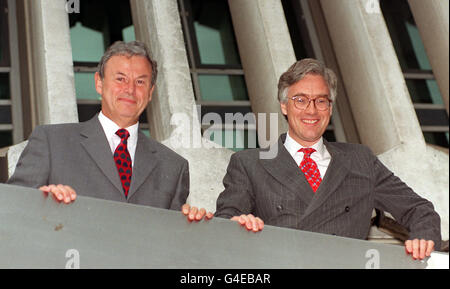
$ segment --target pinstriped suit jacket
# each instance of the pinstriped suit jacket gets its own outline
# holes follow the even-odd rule
[[[223,181],[225,189],[218,197],[215,216],[227,218],[238,215],[251,213],[261,218],[265,224],[361,239],[366,239],[369,232],[372,212],[374,208],[389,212],[410,231],[410,238],[422,238],[434,241],[436,248],[440,248],[440,216],[435,212],[432,204],[418,195],[383,165],[373,153],[366,146],[355,144],[324,142],[332,158],[322,182],[316,193],[313,192],[304,175],[283,145],[286,135],[279,137],[277,157],[271,159],[260,159],[259,155],[260,149],[250,149],[233,154]]]
[[[31,136],[18,162],[14,173],[7,183],[12,184],[37,188],[43,185],[54,184],[62,184],[71,186],[79,195],[169,209],[179,210],[186,201],[189,191],[189,173],[188,162],[183,158],[163,145],[147,137],[139,131],[134,162],[132,180],[128,196],[126,199],[123,190],[108,142],[97,116],[86,122],[70,124],[46,125],[36,127]]]

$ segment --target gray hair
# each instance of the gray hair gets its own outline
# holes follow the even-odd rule
[[[306,58],[296,62],[285,72],[281,75],[278,84],[278,100],[282,103],[287,101],[287,95],[289,87],[305,77],[308,73],[309,74],[321,75],[324,79],[328,86],[330,92],[330,96],[333,102],[335,101],[337,94],[337,78],[335,74],[332,70],[328,68],[321,62],[315,59],[310,58]]]
[[[97,69],[97,70],[102,80],[104,77],[104,72],[105,66],[108,60],[112,57],[117,55],[121,55],[130,57],[135,56],[141,56],[146,58],[149,62],[151,66],[151,84],[152,88],[156,82],[157,74],[157,62],[151,58],[146,47],[144,43],[139,41],[132,41],[127,43],[122,41],[116,41],[106,50],[99,63]]]

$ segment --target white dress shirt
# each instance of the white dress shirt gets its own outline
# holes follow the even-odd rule
[[[319,141],[314,144],[311,148],[314,148],[316,151],[311,154],[311,158],[315,161],[317,165],[322,179],[324,178],[327,169],[331,160],[331,156],[325,146],[323,142],[322,136]],[[286,138],[284,145],[289,153],[293,158],[298,166],[300,166],[300,164],[303,159],[304,153],[297,151],[304,147],[298,143],[287,133]]]
[[[115,150],[120,143],[121,139],[118,135],[116,135],[117,130],[122,129],[119,126],[101,112],[100,112],[98,116],[99,121],[102,126],[109,144],[112,154],[114,154]],[[137,142],[139,121],[133,125],[126,128],[130,135],[127,141],[127,148],[129,152],[132,161],[132,165],[134,165],[134,159]]]

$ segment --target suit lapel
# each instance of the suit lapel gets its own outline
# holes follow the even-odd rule
[[[314,211],[320,208],[322,204],[326,201],[329,196],[333,194],[340,185],[347,175],[349,171],[350,167],[350,159],[347,154],[324,140],[324,144],[325,144],[331,156],[331,160],[325,175],[323,179],[321,184],[316,192],[312,201],[302,218],[302,220],[304,219]]]
[[[132,180],[128,196],[129,199],[139,188],[148,177],[158,164],[159,160],[156,147],[153,143],[154,141],[147,138],[139,129],[138,134],[138,138],[134,160]]]
[[[292,192],[294,196],[298,197],[307,204],[309,204],[313,197],[313,192],[302,172],[297,166],[294,160],[284,146],[285,134],[280,136],[278,143],[278,152],[276,157],[272,159],[261,159],[260,161],[265,170],[276,179]]]
[[[103,173],[114,186],[123,194],[123,189],[119,177],[115,163],[105,135],[100,123],[98,119],[98,114],[90,120],[84,123],[84,127],[82,129],[80,133],[84,138],[81,142],[81,144],[87,152]]]

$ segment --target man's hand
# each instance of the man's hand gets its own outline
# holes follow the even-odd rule
[[[204,208],[198,209],[198,208],[194,206],[192,207],[191,208],[189,204],[184,204],[181,210],[184,215],[187,216],[188,221],[199,221],[203,219],[204,216],[206,220],[212,219],[214,215],[210,212],[207,213],[205,209]]]
[[[38,189],[42,191],[43,191],[46,196],[50,193],[55,201],[59,203],[59,202],[63,202],[66,204],[68,204],[74,201],[75,201],[77,195],[76,194],[75,190],[69,186],[58,184],[60,185],[56,185],[50,184],[52,185],[43,186]]]
[[[431,253],[434,249],[434,242],[430,240],[419,239],[415,239],[413,240],[409,240],[405,241],[405,249],[407,254],[411,254],[413,259],[419,259],[421,260],[425,258],[425,257],[429,257]]]
[[[245,227],[248,231],[259,232],[257,231],[262,231],[264,227],[264,223],[259,217],[255,217],[251,214],[247,215],[235,216],[230,219],[237,222],[242,226],[246,226]]]

